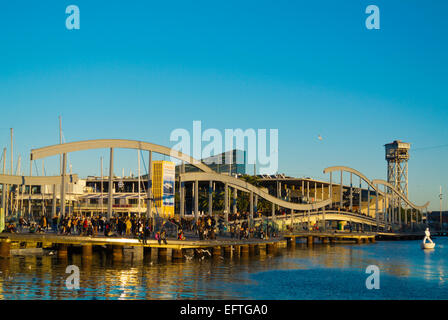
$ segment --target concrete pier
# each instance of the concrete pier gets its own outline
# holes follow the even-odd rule
[[[268,243],[266,247],[266,252],[269,253],[275,253],[277,248],[276,243]]]
[[[68,245],[66,244],[58,244],[57,247],[57,257],[60,258],[67,258],[68,254]]]
[[[241,249],[240,253],[242,257],[248,257],[249,255],[249,245],[242,245],[240,251]]]
[[[132,248],[132,257],[133,261],[138,261],[143,260],[144,256],[144,247],[140,246],[135,246],[133,247]]]
[[[0,241],[0,257],[3,258],[9,258],[10,256],[10,250],[11,244],[10,246],[10,241],[9,239],[5,239],[7,240]]]
[[[168,252],[167,248],[158,248],[158,257],[164,259],[166,259],[167,258]]]
[[[184,250],[182,249],[173,249],[172,252],[172,259],[178,259],[176,260],[184,259]]]
[[[232,248],[233,250],[232,246],[226,246],[222,247],[224,248],[224,255],[228,257],[232,257],[233,256],[233,252]]]
[[[213,257],[221,256],[221,246],[218,246],[211,248],[212,253]]]
[[[296,238],[294,237],[288,237],[287,240],[287,247],[293,249],[295,248],[296,244]]]
[[[234,245],[233,248],[234,249],[233,252],[234,256],[239,256],[240,254],[241,245]]]
[[[251,244],[250,246],[249,244],[249,255],[251,256],[255,256],[256,254],[256,245]]]
[[[308,247],[312,247],[313,246],[314,238],[313,236],[308,236],[307,239],[307,245]]]
[[[84,244],[86,245],[82,245],[82,258],[85,259],[91,259],[92,257],[92,245],[90,244]]]
[[[118,261],[123,259],[123,246],[119,245],[112,245],[112,252],[113,260],[114,260]]]

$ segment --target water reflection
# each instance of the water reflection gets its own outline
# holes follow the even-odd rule
[[[410,281],[414,284],[445,289],[447,278],[447,262],[444,244],[447,239],[438,239],[438,248],[432,251],[420,250],[418,241],[390,242],[380,242],[365,245],[337,244],[314,245],[313,249],[308,249],[305,244],[297,244],[296,250],[282,249],[276,254],[261,254],[254,257],[248,256],[227,258],[217,257],[202,260],[198,259],[179,261],[168,259],[161,261],[154,257],[146,257],[141,261],[136,261],[125,256],[120,261],[114,260],[103,252],[94,252],[92,259],[83,259],[80,254],[73,254],[64,259],[59,259],[55,256],[16,256],[9,259],[0,259],[0,299],[233,299],[266,298],[262,292],[269,292],[274,288],[280,292],[275,298],[314,298],[327,297],[356,298],[358,293],[362,288],[357,284],[351,289],[343,284],[349,274],[360,279],[365,279],[365,268],[372,264],[379,266],[381,273],[390,277],[391,281]],[[283,270],[294,271],[289,275],[295,282],[311,284],[316,292],[290,292],[288,296],[282,296],[281,290]],[[80,267],[80,290],[68,290],[64,284],[68,276],[65,272],[66,266],[74,264]],[[318,280],[322,278],[341,282],[341,286],[334,285],[330,296],[327,288]],[[270,271],[272,279],[266,282],[261,275]],[[408,297],[412,299],[413,295],[410,291]]]

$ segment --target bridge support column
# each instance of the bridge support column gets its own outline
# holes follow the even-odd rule
[[[253,226],[254,210],[254,196],[252,190],[250,193],[250,204],[249,221],[249,227],[251,227]]]
[[[256,251],[256,245],[251,245],[253,244],[249,245],[249,253],[252,257],[253,256],[257,254]]]
[[[356,237],[356,242],[357,244],[361,244],[362,242],[362,238],[358,237],[357,239]]]
[[[148,196],[147,203],[147,218],[153,218],[152,211],[152,176],[153,172],[152,167],[152,151],[149,151],[148,166],[148,180],[147,185],[148,183],[147,192],[147,198]],[[183,217],[185,207],[183,203],[181,203],[180,211],[181,217]],[[184,193],[180,195],[181,197],[181,201],[184,201],[185,196]],[[180,188],[181,192],[185,192],[183,188]],[[153,228],[154,226],[154,219],[153,221]],[[182,161],[182,165],[183,167],[183,163]]]
[[[92,245],[90,244],[84,244],[86,245],[82,245],[82,258],[85,259],[91,259],[92,257]]]
[[[233,213],[236,214],[237,210],[237,190],[238,189],[234,188],[233,193]]]
[[[216,246],[212,248],[212,253],[213,257],[216,257],[221,256],[221,246]]]
[[[224,246],[224,255],[230,257],[232,256],[232,246]]]
[[[138,261],[143,260],[144,256],[144,247],[142,246],[133,246],[132,249],[132,258],[134,261]]]
[[[294,237],[288,237],[287,240],[287,246],[292,249],[294,249],[296,245],[296,238]]]
[[[375,236],[374,236],[370,238],[370,242],[372,243],[376,243],[376,241]]]
[[[199,216],[198,203],[199,197],[198,184],[198,180],[195,180],[194,183],[194,213],[195,221],[198,221]]]
[[[224,199],[225,221],[225,225],[228,229],[228,225],[229,219],[228,221],[229,213],[229,202],[228,183],[225,183],[224,189],[225,187],[224,194]]]
[[[173,259],[177,259],[179,260],[184,258],[184,250],[182,249],[173,249],[172,252],[172,257]]]
[[[313,236],[308,236],[307,239],[307,245],[308,247],[312,247],[313,246],[314,238]]]
[[[328,238],[326,237],[322,237],[321,240],[322,244],[328,244]]]
[[[114,261],[118,261],[123,259],[123,246],[119,245],[112,245],[112,253],[113,259]]]
[[[57,257],[61,259],[63,259],[67,258],[68,254],[68,245],[66,244],[58,244],[57,247]]]
[[[60,204],[60,215],[65,216],[65,186],[66,166],[66,162],[67,154],[65,153],[64,152],[63,157],[61,172],[61,178],[60,197],[61,197]],[[30,187],[30,195],[31,193],[31,185]],[[29,204],[31,200],[29,198]]]
[[[208,197],[208,215],[211,216],[212,216],[213,206],[213,181],[210,180],[209,182]]]
[[[241,245],[234,245],[233,247],[234,251],[233,249],[233,253],[235,256],[239,256],[241,252]]]
[[[114,164],[113,159],[114,155],[113,154],[114,149],[112,148],[110,148],[109,170],[108,187],[108,219],[111,219],[112,217],[113,196],[113,168]]]
[[[241,251],[240,253],[242,257],[248,257],[249,255],[249,245],[242,245],[241,247]]]
[[[164,259],[166,259],[167,255],[168,255],[167,248],[158,248],[158,257]]]
[[[276,243],[268,243],[266,248],[266,252],[269,253],[275,253],[277,246],[276,248]]]
[[[11,240],[8,239],[0,241],[0,258],[9,258],[10,256],[10,241]]]

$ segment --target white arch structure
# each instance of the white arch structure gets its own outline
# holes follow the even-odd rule
[[[113,182],[113,152],[115,148],[122,148],[143,150],[149,152],[149,166],[148,183],[152,182],[152,172],[151,168],[152,158],[152,152],[170,156],[185,162],[190,163],[203,172],[180,173],[180,180],[184,182],[191,181],[195,183],[195,193],[197,196],[198,181],[218,181],[226,184],[226,192],[229,185],[233,187],[250,193],[251,195],[251,212],[253,208],[253,194],[259,196],[276,205],[293,210],[299,210],[308,211],[323,208],[332,203],[333,199],[332,194],[332,172],[341,171],[340,203],[342,208],[343,198],[343,190],[342,175],[343,171],[349,172],[351,179],[350,191],[352,194],[352,174],[357,176],[368,184],[370,193],[370,188],[377,193],[386,197],[390,195],[379,190],[378,185],[383,185],[389,188],[400,198],[413,208],[419,210],[427,207],[429,202],[422,206],[415,205],[389,184],[383,180],[370,180],[360,172],[354,169],[344,166],[335,166],[324,169],[324,173],[330,173],[330,199],[310,204],[299,204],[290,202],[274,197],[263,190],[251,184],[239,179],[226,175],[216,173],[206,165],[190,156],[163,146],[142,141],[118,139],[95,139],[54,145],[31,150],[30,157],[31,161],[55,155],[63,155],[63,168],[61,176],[61,213],[65,210],[64,195],[65,197],[64,183],[66,167],[66,157],[67,153],[85,150],[98,149],[110,149],[109,182],[110,187]],[[150,193],[151,188],[148,188],[148,214],[151,209]],[[108,216],[111,217],[112,211],[112,202],[108,200]],[[112,188],[109,187],[109,199],[112,199]],[[378,214],[376,214],[377,220],[377,225],[379,225]],[[352,197],[350,197],[350,208],[352,205]],[[376,208],[378,209],[378,196],[377,199],[377,204]],[[197,205],[195,205],[195,213],[197,210]]]
[[[341,179],[340,198],[341,204],[343,197],[343,182],[342,175],[344,171],[351,173],[350,180],[350,193],[352,196],[352,173],[360,178],[360,185],[362,180],[368,184],[369,188],[371,187],[377,195],[381,195],[385,198],[390,198],[394,199],[394,195],[399,198],[412,208],[416,210],[424,210],[429,206],[429,202],[427,202],[423,205],[417,205],[413,203],[403,194],[399,191],[392,185],[385,180],[377,179],[372,180],[368,179],[365,175],[358,171],[352,168],[345,166],[333,166],[324,169],[323,173],[330,173],[330,185],[332,182],[331,172],[341,172]],[[378,204],[378,196],[376,196],[376,206],[375,210],[377,219],[377,225],[379,225]],[[381,191],[378,186],[383,185],[384,187],[389,188],[392,192],[392,194],[386,191]],[[399,209],[398,207],[395,219],[399,221],[398,222],[401,226],[401,216],[399,213]],[[389,216],[389,222],[393,224],[393,220],[391,220],[390,215],[393,215],[393,211]],[[407,211],[405,214],[406,224],[407,222]],[[350,207],[352,204],[352,200],[350,196]],[[361,196],[360,198],[360,209],[361,207]],[[383,222],[386,224],[386,221]]]

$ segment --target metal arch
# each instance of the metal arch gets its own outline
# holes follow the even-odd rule
[[[163,146],[147,142],[133,140],[117,139],[96,139],[94,140],[87,140],[67,143],[54,145],[31,150],[31,155],[30,153],[31,160],[35,160],[55,155],[78,151],[95,149],[112,148],[117,148],[138,149],[148,151],[152,151],[161,154],[167,155],[187,162],[205,172],[214,172],[211,168],[190,156],[176,150]]]
[[[379,184],[384,185],[390,188],[401,198],[414,209],[420,210],[428,207],[429,203],[428,202],[422,206],[418,206],[409,201],[407,197],[406,197],[395,188],[388,182],[381,179],[375,179],[371,181],[364,175],[360,172],[352,168],[344,166],[335,166],[329,167],[324,169],[324,173],[326,173],[343,170],[344,171],[350,172],[360,177],[374,189],[378,194],[389,197],[390,196],[386,194],[378,189],[377,189],[376,185]]]
[[[325,168],[323,172],[325,174],[330,172],[339,171],[343,171],[350,172],[358,176],[363,180],[373,189],[381,195],[384,195],[384,192],[377,190],[376,186],[373,183],[373,182],[368,179],[365,175],[358,171],[352,168],[344,166],[333,166],[331,167]]]
[[[26,176],[8,175],[0,174],[0,184],[21,185],[46,185],[61,184],[61,176]],[[67,175],[69,182],[77,183],[79,179],[77,174]]]
[[[200,181],[218,181],[223,183],[227,183],[232,186],[242,189],[247,192],[252,192],[263,198],[268,201],[277,205],[288,209],[304,211],[318,209],[326,206],[331,204],[331,199],[326,200],[322,201],[312,204],[299,204],[286,201],[277,198],[272,196],[266,192],[255,186],[243,180],[235,178],[231,176],[226,175],[217,173],[197,172],[191,172],[180,174],[181,181],[185,182]]]
[[[417,210],[423,210],[423,209],[428,207],[430,203],[429,201],[424,204],[425,205],[420,206],[416,205],[409,201],[407,197],[396,189],[393,185],[384,180],[380,179],[375,179],[371,182],[377,185],[383,185],[388,187],[410,206]]]

